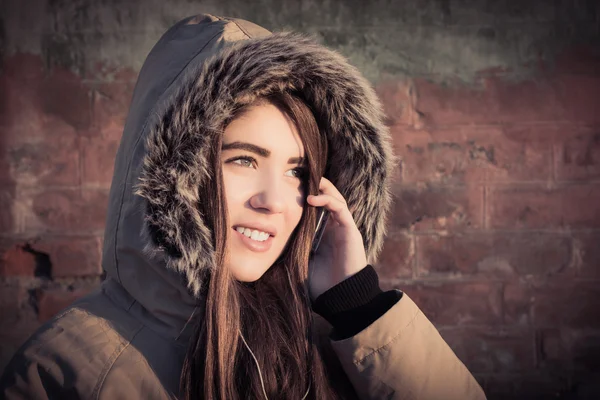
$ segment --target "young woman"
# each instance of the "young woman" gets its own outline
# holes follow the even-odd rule
[[[482,389],[410,298],[399,290],[381,291],[372,265],[382,245],[390,199],[388,181],[393,164],[388,135],[378,101],[368,83],[341,56],[297,34],[271,33],[249,22],[206,15],[183,20],[168,31],[150,53],[140,73],[115,164],[104,242],[103,267],[108,276],[99,289],[60,313],[31,337],[13,358],[0,381],[0,396],[8,398],[279,399],[361,398],[366,399],[485,399]],[[311,253],[320,209],[330,213],[319,247]],[[311,310],[327,319],[326,325]]]

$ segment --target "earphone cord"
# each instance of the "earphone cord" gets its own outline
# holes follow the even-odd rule
[[[268,400],[268,396],[267,396],[261,371],[258,361],[254,354],[250,348],[241,332],[242,331],[238,331],[243,342],[253,358],[257,366],[261,383],[262,389],[266,400]],[[309,384],[307,391],[303,397],[302,396],[302,400],[306,399],[310,390],[310,381]]]

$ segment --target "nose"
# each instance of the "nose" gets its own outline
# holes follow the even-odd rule
[[[250,199],[250,205],[255,209],[263,212],[276,214],[284,212],[286,207],[286,200],[284,191],[282,186],[278,183],[277,179],[265,179],[261,184],[261,186]]]

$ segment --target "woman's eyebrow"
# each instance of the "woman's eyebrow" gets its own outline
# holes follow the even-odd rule
[[[222,151],[230,150],[234,149],[245,150],[256,154],[262,157],[267,158],[270,156],[271,152],[270,150],[261,147],[250,143],[245,142],[235,141],[235,142],[224,144],[222,146]],[[306,161],[304,157],[292,157],[288,160],[288,164],[302,164]]]
[[[253,144],[245,142],[236,141],[231,143],[225,144],[222,145],[222,151],[228,150],[235,149],[245,150],[256,154],[265,158],[269,157],[271,153],[269,150]]]
[[[304,164],[306,160],[305,159],[304,157],[293,157],[288,160],[288,164]]]

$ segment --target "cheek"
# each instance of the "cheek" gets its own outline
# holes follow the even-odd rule
[[[295,202],[291,208],[291,220],[292,218],[294,228],[298,225],[301,219],[303,212],[303,206]]]
[[[224,170],[223,173],[223,185],[226,201],[227,210],[230,218],[234,217],[236,215],[236,211],[243,209],[244,203],[248,200],[249,194],[246,186],[248,186],[248,180],[240,179],[239,177]]]
[[[294,231],[298,226],[302,217],[303,211],[303,207],[295,200],[290,206],[288,210],[286,221],[286,237],[285,242],[287,243],[291,237],[291,236]]]

